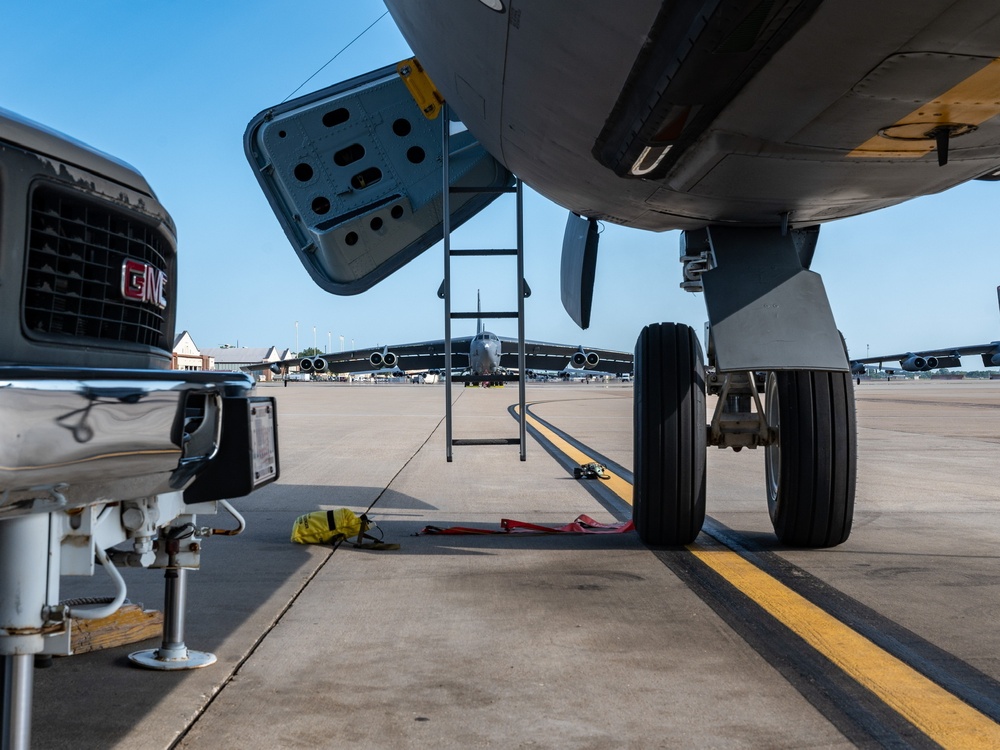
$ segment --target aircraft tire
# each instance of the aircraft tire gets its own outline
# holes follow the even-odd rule
[[[652,546],[676,546],[692,543],[701,529],[705,518],[706,412],[704,367],[701,347],[692,327],[671,323],[647,325],[638,338],[635,352],[633,521],[641,541]]]
[[[853,517],[856,477],[856,427],[853,385],[850,373],[810,371],[781,371],[768,373],[765,410],[768,424],[777,430],[777,442],[765,448],[765,470],[769,512],[776,535],[782,543],[792,546],[817,548],[837,546],[850,536]]]

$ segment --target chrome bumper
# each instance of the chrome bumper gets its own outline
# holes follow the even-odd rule
[[[101,501],[135,499],[184,489],[219,451],[224,399],[247,397],[254,384],[251,378],[241,373],[57,368],[53,367],[0,367],[0,518],[64,508],[78,507]]]

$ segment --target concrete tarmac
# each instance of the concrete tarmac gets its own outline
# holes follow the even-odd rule
[[[249,524],[243,536],[206,539],[201,570],[189,574],[186,645],[218,655],[216,665],[189,672],[150,672],[129,665],[127,654],[157,641],[54,660],[54,667],[35,671],[33,748],[469,748],[817,748],[948,745],[957,735],[935,733],[942,720],[877,693],[879,679],[903,696],[902,677],[866,678],[808,646],[809,635],[796,634],[703,564],[726,546],[909,665],[984,718],[975,735],[987,743],[1000,715],[996,622],[1000,619],[1000,493],[995,478],[1000,439],[1000,382],[895,382],[858,385],[858,492],[853,536],[843,545],[824,551],[780,548],[771,532],[764,492],[763,451],[709,451],[707,531],[691,549],[650,551],[632,533],[605,536],[419,535],[426,525],[498,528],[501,517],[559,526],[584,513],[606,523],[627,519],[628,506],[597,485],[572,478],[571,462],[529,438],[527,462],[518,461],[518,447],[455,447],[453,463],[445,462],[443,386],[303,383],[259,388],[279,401],[281,480],[235,503]],[[616,467],[632,467],[631,386],[549,383],[528,387],[531,413]],[[296,515],[345,506],[360,513],[375,501],[371,515],[398,552],[292,545],[288,537]],[[506,409],[517,400],[517,389],[455,389],[455,437],[511,437],[518,426]],[[128,570],[129,600],[162,609],[163,576],[157,571]],[[107,592],[100,574],[94,579],[63,579],[64,596]]]

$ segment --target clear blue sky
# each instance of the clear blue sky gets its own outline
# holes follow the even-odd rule
[[[342,334],[347,348],[441,338],[443,332],[442,303],[434,296],[442,277],[442,252],[438,245],[369,292],[353,297],[334,297],[316,287],[301,266],[269,208],[243,155],[242,138],[247,123],[260,111],[283,100],[386,9],[380,1],[276,3],[247,0],[132,2],[103,0],[32,2],[9,2],[4,10],[6,64],[0,68],[0,106],[60,130],[129,162],[142,172],[176,221],[179,235],[178,330],[189,330],[198,346],[236,345],[294,347],[297,320],[300,349],[314,344],[339,351]],[[877,213],[824,225],[813,269],[823,275],[833,308],[853,355],[1000,341],[1000,320],[995,289],[1000,282],[1000,253],[995,235],[1000,206],[1000,183],[974,183]],[[559,254],[566,211],[529,191],[526,203],[526,276],[534,294],[527,302],[527,336],[535,339],[630,350],[643,324],[660,321],[686,322],[701,332],[705,318],[703,299],[679,290],[678,233],[658,234],[607,226],[602,236],[592,327],[580,332],[560,307],[558,283]],[[303,94],[407,57],[410,52],[388,15],[298,92]],[[476,287],[483,287],[484,308],[506,309],[514,301],[513,269],[508,259],[458,261],[455,309],[474,309]],[[502,228],[513,225],[513,204],[500,201],[485,220],[469,223],[465,245],[503,246]],[[500,335],[515,335],[516,330],[498,322],[493,328]],[[455,335],[471,333],[456,324]]]

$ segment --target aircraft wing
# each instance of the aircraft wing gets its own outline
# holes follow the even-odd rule
[[[852,374],[864,374],[864,364],[878,364],[879,368],[889,370],[896,367],[884,368],[882,363],[898,361],[900,369],[911,372],[928,371],[934,369],[957,367],[961,365],[961,357],[966,356],[981,355],[984,367],[1000,366],[1000,341],[994,341],[987,344],[978,344],[885,355],[852,359],[850,363]],[[998,301],[1000,303],[1000,287],[997,287]]]
[[[291,367],[297,367],[303,372],[322,372],[345,373],[370,372],[388,369],[410,372],[443,369],[445,365],[445,340],[438,340],[394,345],[327,353],[305,357],[297,357],[277,362],[267,362],[242,367],[247,372],[261,371],[271,369],[281,371]],[[469,344],[471,337],[452,339],[452,368],[465,368],[468,364]]]
[[[1000,340],[985,344],[980,344],[916,351],[851,359],[852,371],[856,374],[863,374],[865,364],[878,364],[882,370],[885,362],[899,362],[899,369],[910,372],[919,372],[961,366],[960,358],[964,356],[982,355],[983,365],[987,367],[1000,365]]]
[[[561,371],[566,368],[594,370],[619,374],[632,372],[634,353],[601,349],[590,349],[580,346],[532,341],[525,341],[525,368],[533,370]],[[499,337],[503,345],[501,364],[504,368],[514,369],[518,367],[517,339],[503,337]]]
[[[409,372],[439,370],[445,367],[444,340],[428,341],[336,352],[244,366],[243,371],[256,372],[267,370],[282,371],[290,367],[297,367],[303,372],[355,373],[391,369]],[[561,371],[567,367],[583,370],[599,368],[602,372],[621,373],[632,372],[633,353],[544,342],[525,341],[526,369]],[[463,369],[469,365],[469,348],[472,337],[452,338],[452,369]],[[504,349],[501,359],[501,366],[511,369],[518,368],[517,339],[500,337]]]

